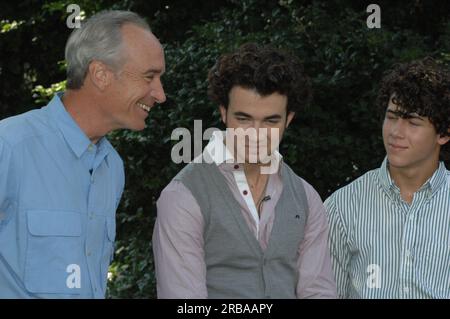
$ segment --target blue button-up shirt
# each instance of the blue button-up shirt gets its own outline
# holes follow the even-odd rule
[[[115,235],[115,214],[124,186],[123,161],[105,137],[93,144],[68,113],[57,94],[46,107],[0,121],[0,298],[103,298],[105,294],[108,268],[113,255]]]

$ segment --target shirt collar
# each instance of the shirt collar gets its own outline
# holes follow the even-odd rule
[[[48,113],[62,134],[67,144],[79,159],[91,144],[90,140],[67,111],[62,103],[61,98],[64,92],[58,92],[49,103],[46,107]],[[112,147],[105,137],[102,137],[97,143],[97,152],[101,152],[106,156]]]
[[[445,184],[447,171],[444,162],[440,162],[438,168],[428,180],[421,186],[419,190],[429,189],[429,195],[432,196]],[[378,177],[382,187],[389,193],[395,192],[399,194],[399,189],[390,175],[388,168],[388,161],[386,156],[383,161],[381,166],[379,170],[379,175]]]
[[[393,191],[397,188],[395,184],[390,175],[388,168],[387,156],[386,156],[383,161],[379,170],[379,174],[378,178],[380,182],[382,187],[387,191],[389,192]]]
[[[217,130],[213,132],[212,136],[204,150],[203,154],[209,158],[218,166],[224,166],[225,169],[230,170],[235,170],[235,165],[236,165],[234,157],[226,146],[223,141],[224,141],[226,135],[225,131]],[[272,160],[276,162],[272,163],[276,169],[274,173],[280,171],[280,164],[282,161],[282,155],[276,149],[272,156]],[[243,165],[238,165],[241,167]]]
[[[427,182],[429,184],[431,191],[431,195],[434,195],[446,182],[447,169],[446,168],[444,162],[440,161],[438,169],[436,170],[432,176]]]

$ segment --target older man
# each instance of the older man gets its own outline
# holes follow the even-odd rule
[[[67,74],[67,91],[56,95],[46,107],[3,120],[0,126],[0,298],[31,298],[35,297],[68,298],[104,298],[108,267],[112,258],[115,235],[115,214],[124,186],[123,162],[104,135],[113,130],[123,128],[141,131],[145,126],[145,120],[154,104],[164,102],[165,97],[160,78],[165,69],[163,49],[145,21],[134,13],[122,11],[106,11],[93,16],[71,34],[66,46]]]

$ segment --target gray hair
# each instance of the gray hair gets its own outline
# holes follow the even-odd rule
[[[121,27],[126,23],[130,23],[142,28],[151,32],[151,29],[145,20],[135,13],[129,11],[111,10],[99,12],[82,23],[81,27],[72,32],[66,44],[65,51],[65,58],[67,62],[67,80],[66,87],[69,89],[78,89],[82,86],[87,73],[89,64],[94,60],[98,60],[102,62],[116,70],[123,64],[122,40]]]

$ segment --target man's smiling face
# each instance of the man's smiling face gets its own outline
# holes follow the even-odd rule
[[[164,52],[158,40],[151,32],[130,24],[125,24],[122,29],[122,34],[123,40],[122,47],[125,62],[121,69],[115,74],[108,91],[110,96],[109,101],[109,105],[104,106],[114,122],[114,128],[125,128],[135,130],[141,130],[145,128],[145,121],[151,108],[157,103],[163,103],[166,99],[164,91],[162,86],[161,77],[165,70]]]

